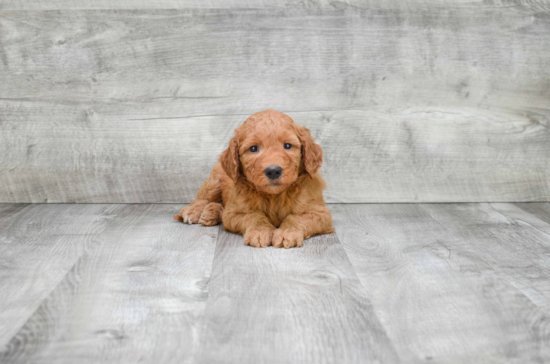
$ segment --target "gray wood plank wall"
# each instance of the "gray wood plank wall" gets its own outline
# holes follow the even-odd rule
[[[332,8],[337,9],[356,8],[377,9],[428,8],[485,8],[490,9],[507,8],[522,11],[550,11],[550,0],[410,0],[406,1],[394,0],[157,0],[153,1],[147,0],[52,0],[48,1],[38,0],[0,0],[0,9],[9,10],[49,10],[72,9],[176,9],[197,8],[201,9],[212,8],[230,9],[235,8]]]
[[[253,3],[243,0],[229,2],[167,1],[50,1],[23,1],[0,1],[0,202],[190,202],[235,129],[248,115],[270,107],[290,114],[298,123],[308,126],[325,151],[323,173],[329,185],[325,195],[328,202],[550,201],[550,6],[548,1],[471,1],[355,2],[303,1]]]

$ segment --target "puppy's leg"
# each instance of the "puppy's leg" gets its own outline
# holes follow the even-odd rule
[[[276,248],[285,247],[283,248],[301,247],[303,243],[304,238],[308,238],[314,235],[323,234],[334,232],[330,210],[323,206],[316,206],[311,211],[297,215],[292,214],[287,216],[278,229],[273,232],[272,245]]]
[[[220,178],[221,166],[218,162],[213,169],[208,179],[204,182],[197,195],[197,197],[190,205],[183,208],[178,214],[174,216],[174,219],[188,224],[199,223],[204,210],[208,207],[207,215],[204,220],[208,224],[202,224],[207,226],[215,225],[221,222],[221,196],[222,192]],[[217,203],[212,206],[209,207],[210,203]],[[218,213],[218,217],[216,220],[216,210]]]
[[[256,247],[266,247],[271,245],[272,235],[275,228],[269,221],[265,214],[257,211],[248,213],[238,212],[229,208],[224,210],[222,218],[225,230],[243,235],[245,245],[248,245]]]
[[[218,224],[222,222],[223,207],[221,203],[213,202],[209,202],[204,208],[201,214],[199,219],[199,223],[205,226],[213,226]]]

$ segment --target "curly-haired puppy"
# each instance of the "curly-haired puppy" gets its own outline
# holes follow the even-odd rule
[[[272,245],[277,248],[302,247],[303,240],[315,235],[333,232],[331,212],[325,206],[322,191],[326,185],[318,172],[322,162],[322,148],[313,141],[308,129],[298,125],[287,115],[273,110],[266,110],[252,115],[236,130],[233,138],[199,191],[196,199],[188,206],[182,209],[174,218],[185,223],[200,223],[209,227],[223,222],[225,230],[244,235],[244,244],[256,247],[265,247]]]

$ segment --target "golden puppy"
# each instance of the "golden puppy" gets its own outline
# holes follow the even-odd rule
[[[174,218],[185,223],[200,223],[209,227],[223,222],[224,230],[244,235],[244,244],[256,247],[301,247],[304,239],[315,235],[333,232],[331,212],[325,206],[322,191],[326,185],[318,172],[322,162],[322,148],[313,141],[308,129],[298,125],[287,115],[273,110],[266,110],[252,115],[236,130],[233,138],[199,191],[196,199],[188,206],[182,209]]]

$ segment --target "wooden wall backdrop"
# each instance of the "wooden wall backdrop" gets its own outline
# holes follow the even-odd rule
[[[0,202],[190,202],[238,125],[251,113],[270,108],[288,113],[296,122],[308,126],[326,153],[323,173],[329,185],[325,195],[328,202],[455,202],[478,201],[550,201],[550,1],[510,0],[496,1],[319,1],[173,0],[77,1],[0,0]]]

